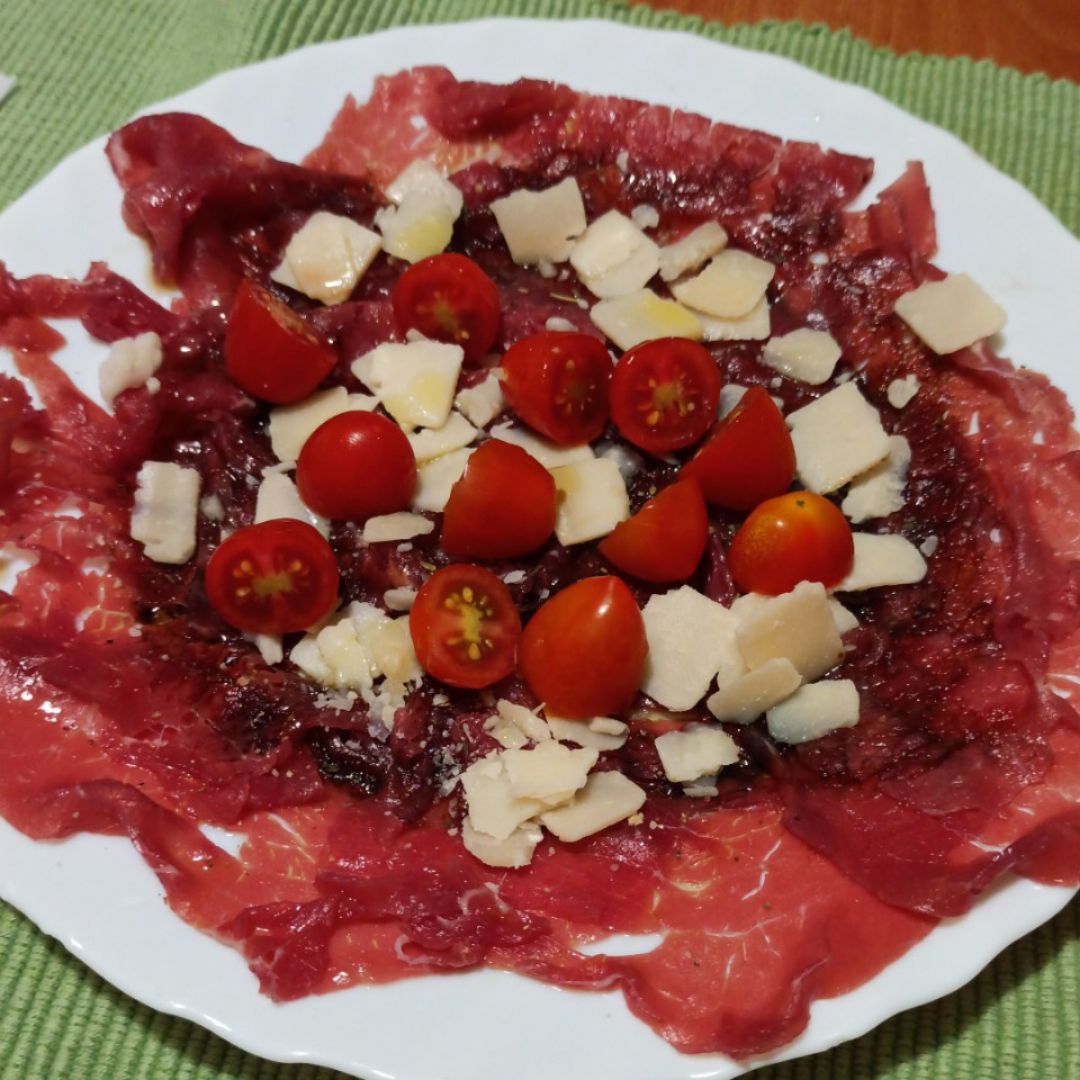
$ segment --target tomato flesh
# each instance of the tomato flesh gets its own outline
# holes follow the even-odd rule
[[[791,486],[795,472],[795,455],[792,441],[782,414],[765,389],[759,386],[749,389],[728,416],[719,421],[709,439],[682,471],[682,476],[697,480],[708,503],[730,510],[748,511],[763,501],[781,494]]]
[[[703,556],[708,540],[708,518],[705,503],[697,484],[692,480],[680,480],[656,495],[628,520],[621,523],[599,544],[599,552],[620,570],[642,580],[655,583],[683,581],[693,574]]]
[[[462,255],[450,253],[436,255],[419,261],[404,272],[395,284],[391,299],[398,331],[403,335],[410,330],[416,330],[431,339],[461,346],[467,363],[476,363],[489,352],[497,337],[500,323],[500,301],[496,285],[474,261]]]
[[[511,408],[526,424],[559,445],[576,445],[592,441],[602,433],[609,415],[609,391],[612,374],[612,362],[607,350],[599,340],[587,334],[575,332],[545,331],[517,341],[502,359],[502,389]]]
[[[470,457],[464,473],[454,485],[445,508],[441,544],[446,553],[455,557],[482,559],[514,558],[535,550],[551,536],[556,518],[556,488],[551,473],[523,449],[500,440],[492,439],[479,446]]]
[[[327,540],[312,526],[294,519],[276,519],[240,529],[221,543],[208,562],[205,573],[205,588],[211,604],[224,620],[238,629],[256,633],[279,634],[305,630],[327,615],[336,602],[339,588],[339,572],[336,558]]]
[[[419,663],[433,678],[458,688],[479,689],[500,681],[514,670],[521,631],[520,617],[508,590],[499,578],[484,568],[465,564],[454,564],[436,571],[419,590],[410,613],[410,632]]]
[[[308,324],[289,307],[266,290],[244,279],[239,286],[230,311],[224,342],[225,363],[229,375],[246,393],[274,404],[292,404],[310,395],[336,365],[337,355],[334,349],[319,338]]]
[[[519,669],[529,687],[554,715],[576,719],[619,714],[631,705],[640,687],[648,648],[641,612],[624,581],[612,575],[584,579],[559,592],[538,609],[525,628],[520,647]]]
[[[357,410],[340,414],[324,422],[303,445],[297,465],[297,485],[304,503],[315,512],[331,519],[361,521],[371,516],[385,514],[404,509],[410,501],[416,482],[415,456],[406,436],[396,424],[379,414]]]
[[[734,536],[728,555],[730,571],[736,583],[745,591],[777,595],[792,590],[801,580],[820,582],[829,588],[838,585],[851,569],[854,552],[851,528],[841,511],[830,501],[812,492],[799,491],[762,502],[749,516]]]
[[[715,360],[702,345],[683,338],[668,338],[644,342],[628,350],[616,364],[611,389],[611,417],[625,439],[648,452],[662,454],[690,446],[702,438],[712,425],[717,413],[721,381]]]

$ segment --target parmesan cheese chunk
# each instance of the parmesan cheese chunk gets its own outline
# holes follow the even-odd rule
[[[318,210],[291,238],[278,265],[270,274],[271,279],[326,304],[336,304],[347,300],[361,277],[381,250],[382,242],[378,234],[346,217]]]
[[[315,430],[328,420],[342,413],[353,410],[372,411],[378,403],[376,398],[358,394],[349,394],[344,387],[335,387],[314,394],[300,402],[292,405],[275,408],[270,411],[268,429],[273,451],[281,462],[295,462],[298,458],[303,445]]]
[[[700,341],[704,332],[701,319],[676,301],[662,298],[647,288],[637,292],[599,302],[590,310],[590,319],[620,349],[626,350],[642,342],[665,337],[680,337]]]
[[[405,344],[384,343],[353,363],[353,374],[366,383],[394,419],[405,428],[441,428],[448,422],[464,354],[461,346],[420,339]]]
[[[410,198],[421,196],[428,202],[444,204],[456,219],[463,207],[463,197],[460,191],[433,162],[427,159],[415,159],[386,187],[386,195],[396,205],[401,206]]]
[[[458,391],[453,405],[477,428],[484,428],[505,410],[506,403],[498,376],[494,372],[475,386]]]
[[[578,241],[570,256],[570,262],[581,280],[591,292],[603,300],[625,295],[642,289],[656,273],[659,267],[658,246],[629,218],[615,210],[611,210],[590,224]]]
[[[542,839],[542,830],[538,825],[527,823],[520,826],[503,839],[497,839],[476,829],[473,825],[471,817],[467,816],[462,825],[462,842],[466,849],[479,860],[489,866],[512,869],[524,867],[531,862],[535,848]]]
[[[516,724],[510,720],[495,713],[484,722],[484,730],[489,734],[505,749],[517,749],[528,745],[529,739]]]
[[[833,597],[830,597],[829,603],[838,632],[842,636],[851,630],[859,626],[858,618],[848,609]]]
[[[454,224],[463,207],[463,198],[459,189],[431,162],[425,159],[418,159],[409,164],[387,188],[387,195],[396,205],[379,210],[374,221],[382,233],[384,249],[390,254],[411,262],[442,252],[450,243]]]
[[[749,672],[721,685],[717,692],[710,696],[705,704],[718,721],[747,724],[796,691],[801,683],[801,676],[787,657],[775,657]]]
[[[413,510],[432,512],[440,512],[444,510],[453,486],[464,472],[469,458],[474,451],[471,446],[447,454],[422,464],[417,468],[417,485],[410,504]]]
[[[595,455],[589,444],[568,447],[558,445],[542,437],[523,427],[517,427],[510,423],[503,423],[491,429],[490,435],[494,438],[522,448],[546,468],[550,470],[577,463],[592,460]]]
[[[721,388],[718,405],[718,419],[722,419],[732,412],[749,388],[738,384],[727,384]]]
[[[116,397],[123,391],[146,385],[159,369],[163,361],[161,339],[157,333],[147,332],[136,336],[120,339],[113,343],[107,356],[102,362],[99,369],[99,388],[101,396],[106,405],[111,407]]]
[[[943,281],[926,283],[900,297],[895,306],[895,311],[929,348],[941,356],[969,346],[1000,331],[1006,323],[1006,312],[966,273],[948,275]]]
[[[553,263],[565,261],[573,250],[574,242],[586,229],[585,208],[577,181],[571,177],[541,192],[519,191],[491,202],[491,208],[514,261],[520,265],[532,265],[544,260]]]
[[[244,637],[255,645],[266,665],[273,666],[282,662],[284,658],[282,636],[277,634],[245,633]]]
[[[659,253],[660,273],[663,280],[667,282],[673,281],[685,274],[697,269],[709,259],[720,252],[726,247],[728,239],[727,233],[718,222],[705,222],[677,241],[661,248]]]
[[[514,703],[506,699],[499,699],[496,704],[497,714],[508,722],[514,723],[521,732],[531,741],[540,742],[551,739],[552,735],[544,719],[531,710],[522,705]]]
[[[666,593],[653,595],[645,605],[642,614],[649,649],[641,690],[667,709],[678,711],[690,709],[704,697],[713,679],[722,671],[727,678],[743,671],[743,662],[735,639],[736,619],[728,609],[687,585]]]
[[[721,319],[734,319],[746,315],[764,298],[767,287],[775,274],[776,266],[744,251],[729,248],[721,252],[695,277],[672,286],[672,293],[677,300],[693,309]]]
[[[824,587],[819,582],[802,581],[790,592],[774,597],[759,605],[745,617],[739,617],[736,636],[741,654],[748,668],[755,669],[778,657],[788,659],[805,681],[816,679],[838,664],[843,657],[843,646]]]
[[[559,839],[571,844],[626,819],[640,810],[646,799],[646,792],[620,772],[608,771],[591,775],[585,786],[570,803],[542,814],[540,821]]]
[[[591,721],[565,719],[552,715],[549,711],[546,715],[547,724],[553,737],[563,742],[571,742],[577,745],[603,751],[618,749],[626,743],[629,727],[624,723],[606,718],[595,718]],[[605,720],[610,724],[619,726],[614,730],[603,730],[593,726],[600,720]]]
[[[461,774],[461,786],[466,798],[469,818],[474,829],[496,840],[506,840],[521,825],[545,808],[538,800],[520,798],[514,794],[502,760],[504,752],[494,752],[474,762]]]
[[[798,476],[805,487],[820,494],[835,491],[888,456],[890,446],[878,413],[865,399],[854,382],[846,382],[787,417],[795,451]]]
[[[841,505],[842,512],[854,523],[887,516],[901,509],[904,505],[904,490],[907,472],[911,458],[910,444],[904,436],[889,436],[889,456],[853,480]]]
[[[549,739],[537,744],[534,749],[508,749],[500,756],[509,781],[512,794],[516,797],[540,802],[546,807],[553,807],[565,802],[585,784],[590,770],[598,760],[598,751],[590,748],[572,749],[554,740]]]
[[[383,542],[410,540],[415,537],[429,534],[434,531],[434,522],[418,514],[404,511],[368,518],[364,525],[362,534],[364,542],[369,544]]]
[[[329,536],[329,521],[309,508],[303,503],[296,485],[288,475],[279,472],[265,475],[257,491],[254,523],[278,519],[295,519],[311,525],[325,537]]]
[[[854,546],[854,559],[851,571],[836,587],[837,592],[858,591],[884,586],[910,584],[923,580],[927,570],[927,564],[922,554],[912,543],[902,536],[894,534],[884,535],[856,532],[853,534]]]
[[[851,680],[835,680],[812,683],[801,688],[785,701],[772,707],[766,714],[766,722],[770,735],[779,742],[796,744],[814,740],[835,730],[854,726],[858,723],[860,702],[857,688]]]
[[[424,462],[469,445],[477,434],[476,428],[463,416],[457,412],[451,412],[446,423],[441,428],[426,428],[410,434],[408,440],[418,464]]]
[[[610,533],[615,526],[630,517],[629,499],[624,481],[616,463],[608,458],[594,458],[552,469],[558,499],[555,532],[560,543],[569,546],[597,539]]]
[[[174,463],[146,461],[139,470],[130,525],[130,536],[142,545],[147,557],[159,563],[177,565],[187,562],[195,552],[201,476],[197,470],[180,466]]]
[[[892,380],[888,385],[886,393],[888,401],[894,408],[902,409],[915,397],[921,385],[920,381],[916,375],[910,374],[904,377]]]
[[[675,783],[692,782],[706,776],[714,776],[721,768],[739,761],[740,751],[733,739],[719,728],[698,724],[691,724],[685,730],[668,732],[656,738],[655,745],[667,779]]]
[[[730,319],[724,319],[712,316],[702,312],[692,312],[699,320],[703,329],[702,340],[708,342],[734,340],[763,340],[769,337],[771,330],[771,322],[768,304],[764,296],[746,315]]]
[[[802,328],[770,340],[763,351],[762,362],[781,374],[812,385],[821,385],[829,380],[841,355],[841,347],[829,333],[806,328]]]
[[[417,590],[406,586],[401,586],[385,590],[383,594],[383,602],[387,609],[391,611],[407,612],[411,610],[417,595]]]

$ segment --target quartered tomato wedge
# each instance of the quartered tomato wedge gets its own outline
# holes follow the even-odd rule
[[[471,689],[486,687],[504,678],[513,671],[521,632],[520,616],[505,584],[491,572],[478,566],[455,564],[436,571],[419,590],[410,613],[410,632],[419,663],[429,675],[452,686]]]
[[[645,342],[626,351],[615,367],[611,391],[612,419],[625,439],[648,452],[660,454],[690,446],[703,437],[712,425],[717,413],[721,382],[715,359],[701,345],[683,338],[667,338]]]
[[[519,668],[530,689],[556,715],[568,718],[613,716],[629,707],[641,684],[648,648],[642,616],[630,590],[622,580],[612,575],[584,579],[560,591],[537,610],[526,627],[521,642]]]
[[[854,552],[851,528],[842,513],[831,501],[811,492],[799,491],[762,502],[749,516],[733,538],[728,555],[729,566],[734,580],[743,590],[775,595],[789,591],[802,580],[821,582],[828,588],[837,585],[851,570]]]
[[[463,348],[466,362],[477,362],[489,352],[498,334],[500,318],[500,304],[498,290],[494,283],[474,261],[462,255],[449,253],[423,259],[405,271],[393,287],[392,304],[398,329],[403,334],[412,328],[430,339],[459,345]]]
[[[609,386],[612,375],[612,362],[604,344],[586,333],[546,331],[529,336],[514,344],[502,358],[503,391],[511,408],[528,425],[559,445],[575,445],[590,442],[601,434],[609,416]]]
[[[241,282],[231,308],[225,336],[224,350],[227,373],[246,393],[274,404],[294,403],[310,395],[336,365],[336,351],[320,338],[298,314],[267,291],[245,280]]]
[[[731,412],[717,424],[710,438],[683,470],[681,476],[697,480],[708,503],[732,510],[749,510],[764,500],[780,495],[790,487],[795,474],[795,456],[791,438],[782,414],[765,389],[759,386],[749,389]]]
[[[279,634],[305,630],[327,615],[337,600],[339,581],[337,560],[327,540],[312,526],[294,519],[277,519],[240,529],[221,543],[208,562],[205,574],[205,587],[210,602],[221,617],[232,626],[249,632]]]
[[[681,480],[656,495],[628,520],[621,523],[598,545],[600,553],[620,570],[642,580],[655,583],[682,581],[692,576],[703,555],[708,541],[708,519],[705,503],[699,488],[694,480]]]
[[[512,558],[532,552],[551,536],[556,518],[556,488],[551,473],[524,449],[493,438],[479,446],[470,457],[464,473],[454,485],[445,508],[441,544],[447,554],[457,557],[484,559]]]

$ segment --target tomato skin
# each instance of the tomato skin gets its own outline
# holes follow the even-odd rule
[[[205,587],[210,602],[221,617],[232,626],[248,632],[278,634],[306,630],[328,614],[338,600],[339,572],[336,557],[327,540],[308,523],[290,519],[275,519],[240,529],[223,541],[210,557],[205,572]]]
[[[628,350],[615,366],[611,390],[612,419],[624,438],[640,448],[654,454],[668,453],[694,444],[706,434],[716,417],[721,385],[721,378],[715,361],[705,348],[696,342],[680,338],[667,338],[644,342]]]
[[[551,712],[566,719],[616,715],[631,706],[641,684],[648,648],[641,612],[624,581],[612,575],[584,579],[560,591],[538,609],[524,630],[519,653],[519,669],[529,687]]]
[[[398,331],[403,335],[410,329],[417,330],[430,339],[458,345],[464,349],[466,363],[473,364],[482,359],[491,349],[497,337],[500,323],[500,298],[495,282],[472,260],[455,252],[432,256],[417,262],[403,273],[394,286],[391,299]]]
[[[436,571],[419,590],[410,613],[410,632],[419,663],[429,675],[454,687],[476,689],[491,685],[508,676],[514,669],[521,632],[520,616],[507,587],[498,577],[482,567],[465,564],[452,564]]]
[[[729,567],[735,581],[743,590],[775,595],[790,591],[802,580],[822,582],[827,588],[837,585],[851,569],[854,552],[851,528],[841,511],[830,501],[812,492],[798,491],[762,502],[749,516],[734,536],[728,553]]]
[[[350,411],[328,419],[312,434],[302,448],[297,465],[297,485],[304,503],[317,513],[332,519],[362,521],[369,517],[401,510],[407,506],[415,488],[416,478],[415,456],[405,434],[389,419],[373,412]]]
[[[697,480],[707,501],[725,509],[746,511],[765,500],[782,494],[791,486],[795,472],[795,455],[791,438],[782,414],[763,386],[750,388],[728,416],[718,422],[707,442],[683,469],[680,475]]]
[[[500,440],[491,439],[478,447],[470,457],[464,473],[452,488],[444,513],[441,545],[446,553],[455,557],[478,559],[511,558],[527,554],[542,545],[552,534],[556,518],[556,487],[551,473],[523,449]]]
[[[609,391],[612,375],[611,357],[602,343],[590,335],[578,332],[544,331],[519,340],[507,351],[502,360],[502,389],[512,410],[529,426],[559,445],[577,445],[593,441],[603,432],[609,413]]]
[[[704,553],[708,540],[708,518],[704,500],[696,481],[680,479],[674,484],[662,490],[628,520],[620,523],[599,545],[599,552],[620,570],[644,581],[655,583],[684,581],[694,573]]]
[[[337,355],[333,348],[321,340],[299,315],[265,289],[245,280],[240,285],[234,298],[227,325],[224,346],[226,369],[231,378],[247,393],[262,400],[281,405],[295,403],[310,395],[336,365]]]

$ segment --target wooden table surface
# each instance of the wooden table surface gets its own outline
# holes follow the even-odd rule
[[[835,29],[847,28],[860,37],[899,52],[914,51],[985,58],[1028,72],[1038,71],[1080,82],[1080,0],[644,0],[652,7],[674,9],[727,23],[754,22],[769,18],[796,19],[809,23],[824,22]]]

